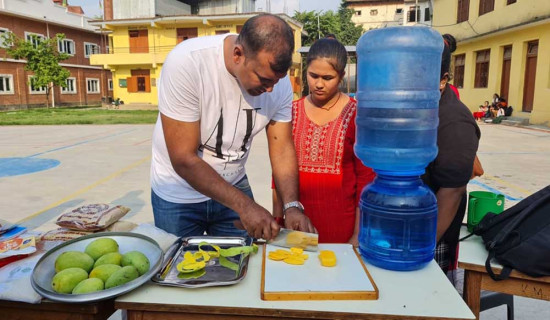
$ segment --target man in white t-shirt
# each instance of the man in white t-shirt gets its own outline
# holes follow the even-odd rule
[[[267,210],[254,202],[244,169],[253,137],[261,130],[266,129],[273,177],[285,207],[285,227],[310,232],[315,230],[298,201],[298,171],[291,130],[291,114],[292,92],[289,80],[286,74],[291,63],[294,42],[292,29],[279,17],[267,13],[249,19],[242,28],[240,35],[230,34],[195,38],[182,42],[169,53],[164,64],[158,86],[159,94],[159,115],[153,135],[153,150],[151,170],[152,202],[156,226],[179,236],[193,236],[207,234],[217,236],[249,235],[256,238],[271,239],[277,235],[280,227]],[[236,229],[238,219],[246,231]]]

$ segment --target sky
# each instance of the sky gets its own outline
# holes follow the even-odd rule
[[[287,0],[287,8],[291,10],[298,6],[300,11],[321,11],[336,10],[341,2],[341,0]],[[70,5],[81,6],[85,13],[85,16],[94,17],[103,14],[99,4],[101,0],[68,0]],[[272,11],[274,10],[282,12],[283,2],[286,0],[270,0]],[[266,0],[257,0],[257,7],[265,6]],[[299,5],[295,5],[297,1]],[[293,13],[289,14],[293,16]]]

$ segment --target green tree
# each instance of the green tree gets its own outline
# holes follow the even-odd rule
[[[337,12],[333,12],[332,10],[323,12],[315,11],[296,12],[293,18],[303,24],[303,29],[307,32],[307,36],[302,36],[302,46],[311,46],[314,41],[327,35],[328,34],[332,34],[336,35],[337,39],[345,45],[356,45],[357,42],[363,31],[362,27],[354,24],[351,19],[354,13],[354,9],[349,9],[345,6],[345,2],[343,0]]]
[[[21,38],[10,32],[3,36],[3,41],[9,45],[5,52],[13,59],[23,59],[27,61],[24,69],[33,72],[32,83],[32,87],[45,87],[46,104],[49,108],[49,100],[50,93],[55,86],[66,87],[66,79],[70,76],[70,72],[58,63],[69,58],[69,54],[58,51],[58,42],[65,38],[65,34],[58,34],[53,38],[44,39],[33,35],[32,41]]]
[[[354,24],[351,19],[355,12],[353,9],[350,9],[345,6],[345,1],[342,2],[338,10],[338,15],[340,23],[340,31],[337,35],[339,41],[346,45],[356,45],[356,44],[364,31],[362,26]]]

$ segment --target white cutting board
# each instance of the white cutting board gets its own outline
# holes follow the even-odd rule
[[[268,253],[282,248],[268,244],[264,248],[262,283],[262,299],[267,300],[326,300],[330,299],[351,300],[378,299],[378,290],[361,259],[350,244],[319,244],[319,250],[332,250],[335,254],[338,261],[335,267],[323,267],[318,258],[318,252],[303,251],[310,256],[303,265],[293,265],[278,261],[274,261],[267,258]]]

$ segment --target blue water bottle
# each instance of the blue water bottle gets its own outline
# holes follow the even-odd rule
[[[440,98],[439,81],[443,40],[440,34],[429,27],[393,27],[369,31],[361,37],[357,45],[358,63],[358,108],[356,122],[357,127],[355,152],[365,165],[374,169],[378,177],[363,190],[360,201],[361,219],[360,223],[359,248],[362,255],[370,263],[386,269],[406,271],[420,269],[433,259],[436,242],[437,202],[434,194],[420,179],[426,167],[437,155],[438,104]]]

